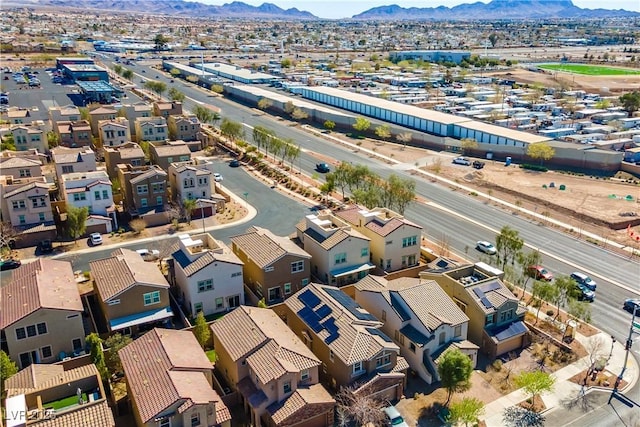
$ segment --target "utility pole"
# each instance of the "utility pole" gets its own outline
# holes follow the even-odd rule
[[[624,363],[621,371],[615,382],[613,390],[608,400],[608,404],[610,404],[612,399],[618,392],[618,387],[621,381],[626,370],[629,355],[633,342],[632,338],[634,333],[640,334],[640,321],[638,322],[635,321],[636,315],[640,315],[640,306],[634,306],[630,328],[628,337],[625,344],[625,354]],[[638,332],[633,329],[638,328]]]

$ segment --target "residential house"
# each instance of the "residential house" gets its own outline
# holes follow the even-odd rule
[[[109,332],[119,332],[127,335],[136,334],[160,323],[168,323],[173,315],[169,299],[169,285],[162,273],[154,263],[145,262],[137,252],[128,249],[120,248],[112,253],[111,257],[90,262],[90,269],[98,301],[105,318]]]
[[[54,130],[58,128],[58,123],[63,122],[76,122],[82,120],[82,115],[78,107],[72,105],[58,106],[49,108],[49,118],[51,122],[52,128]]]
[[[526,309],[518,304],[518,300],[501,280],[504,273],[484,263],[477,263],[473,265],[466,265],[449,269],[425,270],[419,274],[421,278],[435,280],[469,319],[468,334],[469,340],[480,347],[481,351],[488,355],[492,359],[500,355],[526,346],[529,342],[528,330],[524,322],[524,317]]]
[[[179,288],[179,298],[188,313],[194,316],[201,311],[207,316],[216,313],[228,311],[244,303],[244,292],[242,272],[243,263],[224,243],[215,239],[207,233],[192,236],[186,235],[179,235],[179,241],[172,249],[173,262],[170,268],[170,281]]]
[[[302,425],[312,427],[328,427],[334,425],[334,411],[335,401],[320,383],[320,370],[321,362],[271,309],[242,306],[210,325],[217,357],[216,369],[239,394],[243,406],[250,417],[250,424],[254,426],[283,426]]]
[[[97,166],[95,152],[89,147],[70,148],[64,147],[56,147],[51,150],[52,158],[55,166],[57,179],[59,182],[63,174],[78,172],[91,172],[97,170]]]
[[[198,140],[198,135],[201,129],[201,124],[197,117],[193,115],[170,115],[168,118],[168,126],[170,138],[172,140],[194,141]]]
[[[0,161],[5,160],[9,158],[25,158],[38,161],[43,164],[47,159],[47,155],[41,152],[36,149],[31,148],[23,151],[10,151],[8,150],[0,151]]]
[[[98,138],[100,137],[99,123],[102,121],[106,121],[115,120],[118,115],[118,111],[110,106],[99,106],[99,107],[89,111],[89,119],[93,137]]]
[[[79,147],[89,147],[93,146],[91,131],[91,127],[88,121],[83,120],[72,122],[58,122],[56,128],[54,128],[54,132],[56,132],[59,142],[59,146],[72,148]]]
[[[352,206],[345,209],[336,210],[335,214],[355,227],[355,229],[371,239],[370,246],[370,259],[382,272],[391,272],[419,265],[420,257],[420,248],[422,227],[411,222],[397,213],[385,208],[377,208],[370,210],[357,206]]]
[[[42,164],[40,160],[26,157],[8,157],[0,159],[0,168],[2,175],[16,178],[22,178],[39,177],[43,175],[41,170]]]
[[[30,228],[39,225],[47,226],[52,226],[54,222],[49,193],[51,187],[42,179],[21,184],[19,180],[11,180],[12,185],[2,187],[8,191],[3,192],[2,206],[3,220],[10,222],[12,226],[21,229]]]
[[[149,147],[151,163],[158,165],[164,170],[169,170],[170,163],[190,161],[191,157],[191,152],[188,146],[182,141],[164,141],[160,142],[149,143]]]
[[[232,251],[244,262],[243,271],[245,284],[255,300],[264,299],[267,306],[279,303],[307,285],[310,278],[310,263],[311,255],[300,248],[289,238],[276,235],[264,228],[253,226],[246,233],[231,237]]]
[[[145,102],[141,101],[133,104],[125,104],[122,108],[124,109],[125,115],[129,122],[130,132],[133,141],[140,141],[136,132],[136,120],[139,118],[145,118],[153,116],[153,107]]]
[[[102,148],[120,146],[131,141],[131,135],[129,129],[129,124],[127,119],[123,117],[117,117],[116,119],[110,120],[102,120],[98,122],[98,131],[100,143]]]
[[[23,125],[30,124],[33,119],[31,113],[29,109],[19,109],[11,108],[6,113],[8,122],[12,125]]]
[[[154,116],[155,117],[140,118],[136,118],[135,123],[135,133],[137,142],[148,141],[165,141],[169,139],[167,121],[164,117],[160,117]]]
[[[118,168],[118,177],[123,195],[123,202],[125,210],[132,216],[138,216],[154,212],[163,212],[168,204],[168,190],[167,173],[159,167],[155,165],[136,167],[128,164],[126,165],[121,164],[117,166]]]
[[[119,164],[136,166],[137,167],[145,165],[145,153],[138,144],[132,142],[128,142],[118,146],[108,147],[110,146],[104,147],[104,153],[106,169],[110,179],[116,179],[118,176],[118,166]]]
[[[115,427],[115,422],[107,398],[99,372],[95,365],[90,363],[80,366],[65,364],[33,364],[12,376],[6,380],[7,400],[7,419],[8,425],[37,426],[52,425],[70,427]],[[17,424],[8,424],[16,421]],[[62,402],[68,402],[67,406]]]
[[[66,202],[67,206],[73,206],[77,208],[87,207],[89,214],[89,223],[95,222],[104,224],[105,228],[104,232],[111,232],[113,228],[117,229],[118,225],[117,221],[116,210],[113,199],[112,185],[107,174],[104,170],[90,172],[78,172],[63,174],[60,181],[60,195]]]
[[[384,323],[381,329],[387,336],[391,337],[400,348],[400,353],[407,361],[412,370],[418,374],[428,384],[439,381],[436,359],[445,351],[454,346],[470,356],[475,368],[478,346],[466,340],[469,319],[439,286],[436,281],[402,277],[391,281],[379,276],[369,275],[358,282],[355,286],[355,299],[358,304]]]
[[[32,149],[36,149],[41,153],[45,153],[49,151],[47,136],[44,123],[40,122],[35,122],[29,125],[16,125],[11,127],[10,130],[13,136],[15,146],[18,151],[24,151]]]
[[[193,333],[185,330],[174,330],[154,328],[119,351],[127,385],[127,394],[130,399],[135,425],[139,427],[210,426],[231,427],[231,415],[227,407],[213,387],[213,366],[200,346]]]
[[[200,199],[211,200],[212,192],[212,185],[215,183],[212,178],[212,172],[206,166],[200,166],[191,161],[185,162],[175,162],[170,164],[168,170],[172,199],[180,204],[186,199]]]
[[[0,329],[10,357],[22,369],[33,363],[52,363],[72,354],[81,352],[84,348],[84,338],[86,334],[83,324],[83,306],[70,262],[41,258],[35,261],[24,264],[12,272],[11,280],[0,288]]]
[[[173,115],[182,115],[183,113],[182,103],[177,101],[167,102],[159,102],[157,101],[153,103],[153,115],[163,117],[166,119]]]
[[[383,324],[337,287],[312,283],[273,309],[322,362],[321,381],[335,390],[345,387],[353,387],[354,394],[367,395],[382,400],[396,401],[402,397],[406,381],[407,362],[400,354],[400,347],[380,329]]]
[[[375,266],[369,262],[370,256],[370,239],[354,229],[351,225],[330,213],[308,214],[296,227],[297,238],[304,250],[311,255],[311,272],[314,278],[323,283],[338,286],[348,285],[366,276]]]

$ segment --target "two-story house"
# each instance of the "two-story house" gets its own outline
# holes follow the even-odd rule
[[[118,114],[117,110],[111,107],[107,106],[100,106],[89,111],[89,120],[92,131],[92,136],[99,139],[99,123],[102,121],[106,121],[115,120]]]
[[[180,291],[179,298],[190,314],[195,315],[201,311],[207,316],[215,313],[227,311],[244,304],[244,289],[242,271],[242,261],[222,242],[215,239],[208,233],[196,235],[180,235],[178,244],[174,246],[171,256],[173,260],[170,269],[170,281],[178,287]]]
[[[17,179],[22,178],[39,177],[43,175],[41,170],[42,164],[40,160],[26,157],[6,157],[0,159],[0,170],[2,175],[6,176],[10,176]]]
[[[407,361],[409,365],[428,385],[439,380],[437,372],[437,357],[453,345],[472,358],[474,368],[476,363],[478,346],[466,340],[469,319],[438,285],[435,281],[403,277],[388,281],[384,277],[369,275],[358,282],[355,286],[355,299],[358,304],[384,323],[381,330],[392,339],[400,348],[400,353]]]
[[[135,134],[138,142],[147,141],[167,141],[169,136],[168,131],[168,126],[165,117],[151,116],[153,117],[138,117],[135,121]]]
[[[418,265],[420,260],[420,248],[422,227],[411,222],[402,216],[386,208],[377,208],[370,210],[357,206],[352,206],[347,208],[336,210],[335,214],[355,227],[355,229],[370,238],[370,259],[382,272],[390,272]]]
[[[138,144],[131,142],[126,143],[118,146],[108,147],[104,147],[104,153],[106,169],[110,179],[116,179],[118,176],[118,166],[119,164],[136,166],[137,167],[145,165],[145,153]]]
[[[90,426],[95,427],[115,427],[114,417],[109,405],[100,374],[94,364],[77,365],[64,363],[62,364],[33,364],[15,374],[6,380],[6,420],[8,425],[21,426],[43,426],[52,423],[57,426],[78,427]]]
[[[281,426],[302,425],[310,427],[326,427],[333,426],[335,401],[319,382],[321,361],[311,352],[271,309],[242,306],[210,325],[217,357],[216,369],[239,394],[252,426]]]
[[[24,229],[38,225],[47,226],[53,225],[53,216],[49,194],[50,188],[49,184],[37,181],[18,185],[11,186],[12,190],[5,192],[3,195],[2,212],[3,210],[2,220],[10,222],[12,226],[20,229]]]
[[[131,141],[131,135],[129,129],[129,124],[127,119],[123,117],[117,117],[112,120],[102,120],[98,122],[98,131],[100,143],[102,148],[120,146]]]
[[[52,129],[57,129],[60,122],[76,122],[82,119],[82,115],[78,107],[72,104],[68,105],[50,107],[48,111],[51,123]]]
[[[279,303],[307,285],[310,278],[310,263],[311,255],[299,247],[289,238],[276,235],[266,229],[255,226],[248,229],[246,233],[231,237],[232,250],[243,262],[243,273],[246,287],[255,301],[263,299],[267,305]]]
[[[182,115],[183,113],[182,103],[177,101],[167,102],[159,102],[157,101],[153,103],[153,115],[162,117],[166,119],[173,115]]]
[[[84,310],[70,262],[41,258],[23,265],[12,272],[11,280],[0,288],[0,329],[10,357],[16,362],[21,369],[33,363],[51,363],[83,350],[86,333],[83,325],[82,314]]]
[[[150,157],[151,163],[158,165],[164,170],[168,170],[171,163],[189,161],[191,158],[191,152],[187,144],[183,141],[162,141],[149,144]]]
[[[12,125],[24,125],[29,124],[33,121],[33,117],[29,109],[22,109],[10,108],[6,113],[7,117],[7,121]]]
[[[153,107],[149,104],[145,102],[141,101],[131,104],[124,104],[122,108],[123,108],[126,117],[129,121],[130,133],[133,141],[139,142],[141,140],[137,137],[136,130],[136,119],[141,118],[145,118],[153,116]]]
[[[312,283],[273,309],[322,362],[321,381],[335,390],[345,387],[354,387],[353,393],[368,395],[377,399],[395,401],[402,397],[406,381],[407,362],[400,354],[400,347],[381,330],[382,323],[337,287]]]
[[[103,314],[110,332],[118,331],[126,335],[135,334],[142,330],[170,320],[173,315],[170,305],[169,296],[169,284],[155,264],[145,262],[137,252],[128,249],[120,248],[113,252],[111,257],[90,262],[90,269],[95,291]]]
[[[62,147],[56,147],[51,150],[52,159],[55,165],[56,174],[56,178],[59,182],[63,174],[78,172],[92,172],[97,170],[97,166],[95,152],[89,147],[72,148]]]
[[[93,144],[91,132],[91,127],[89,122],[85,120],[81,120],[73,122],[58,122],[57,127],[53,129],[57,134],[59,146],[72,148],[81,147],[91,147]]]
[[[311,271],[313,276],[317,281],[339,287],[353,283],[367,275],[375,266],[369,262],[370,256],[370,239],[354,229],[351,225],[330,213],[310,214],[295,226],[298,240],[305,251],[311,255]]]
[[[197,117],[193,115],[170,115],[168,118],[168,126],[170,139],[174,140],[193,141],[198,140],[198,134],[201,129],[201,124]]]
[[[492,359],[500,355],[526,346],[529,342],[529,332],[524,322],[524,317],[526,309],[518,304],[518,300],[500,279],[505,274],[485,263],[477,263],[473,265],[465,265],[445,270],[441,269],[434,270],[428,269],[420,272],[420,278],[435,280],[440,286],[469,319],[468,338]]]
[[[130,400],[136,427],[216,426],[231,427],[231,415],[229,410],[213,387],[213,366],[200,346],[193,333],[185,330],[159,329],[155,328],[127,345],[119,351],[127,385],[127,393]]]
[[[142,216],[151,212],[163,212],[168,204],[168,186],[167,173],[156,165],[144,166],[136,167],[129,164],[121,164],[117,166],[118,168],[118,177],[123,195],[123,202],[125,210],[133,217]]]
[[[117,223],[116,210],[113,199],[112,186],[107,173],[103,170],[91,172],[78,172],[62,174],[60,184],[60,193],[66,202],[67,206],[72,206],[78,208],[87,207],[90,216],[94,222],[104,223],[106,228],[105,232],[111,232],[112,228],[117,228]],[[99,217],[106,218],[109,222],[101,221]]]
[[[15,125],[10,128],[10,132],[12,133],[16,149],[19,151],[24,151],[32,149],[36,149],[41,153],[45,153],[49,151],[49,149],[45,127],[43,123],[33,123],[29,125]]]
[[[193,162],[175,162],[170,164],[168,171],[172,199],[179,204],[184,200],[201,199],[210,200],[212,193],[212,173],[207,167],[200,167]]]

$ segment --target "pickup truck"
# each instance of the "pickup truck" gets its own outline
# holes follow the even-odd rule
[[[320,163],[316,164],[316,170],[321,173],[326,173],[330,172],[330,168],[329,168],[328,164],[324,163]]]

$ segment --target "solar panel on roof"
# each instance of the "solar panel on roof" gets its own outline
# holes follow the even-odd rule
[[[322,325],[328,332],[328,333],[332,335],[338,332],[338,328],[335,323],[335,319],[332,317],[322,323]]]
[[[483,296],[480,300],[485,307],[486,308],[492,308],[493,306],[491,302],[485,297]]]
[[[324,339],[326,340],[324,340],[326,344],[330,344],[338,338],[339,338],[339,333],[335,332],[337,333],[330,335],[329,336]]]
[[[372,321],[378,320],[374,316],[369,313],[365,311],[361,311],[361,307],[352,299],[346,294],[342,291],[338,289],[326,288],[325,286],[324,290],[337,302],[359,320]]]
[[[316,313],[321,320],[333,312],[332,311],[330,307],[325,304],[321,306],[316,310]]]
[[[482,291],[486,293],[487,292],[488,292],[499,289],[501,287],[500,283],[499,283],[495,281],[491,282],[482,286]]]
[[[319,323],[319,319],[320,320],[315,312],[311,309],[307,307],[303,307],[302,309],[298,311],[298,314],[302,319],[313,331],[317,333],[321,331],[324,327]]]
[[[392,342],[391,338],[378,329],[374,328],[366,328],[366,329],[370,334],[379,336],[386,342]]]
[[[478,288],[474,288],[473,290],[476,295],[478,298],[482,298],[484,297],[484,293],[482,289]]]
[[[448,266],[448,262],[445,260],[439,260],[436,264],[436,266],[440,268],[444,268]]]
[[[304,304],[308,307],[313,308],[317,306],[321,301],[320,300],[311,290],[307,289],[298,296],[298,299]]]

